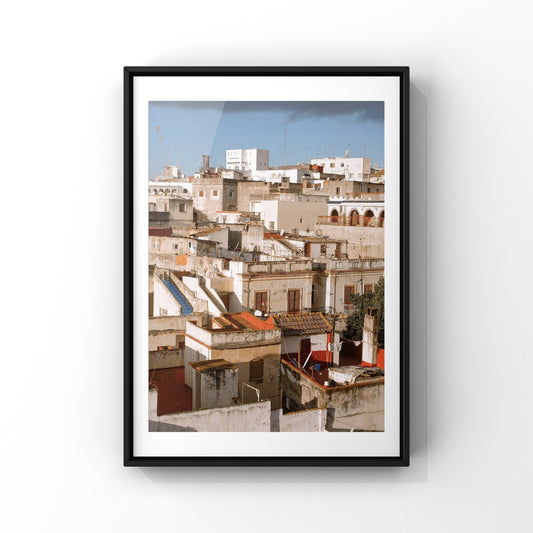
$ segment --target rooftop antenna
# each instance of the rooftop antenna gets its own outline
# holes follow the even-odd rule
[[[286,154],[287,156],[286,145],[286,136],[287,128],[283,128],[284,136],[284,166],[288,165],[287,164],[287,159]]]
[[[177,147],[177,165],[179,169],[181,166],[181,152],[183,147],[180,145],[178,146]]]
[[[169,166],[168,165],[168,158],[166,149],[163,141],[163,137],[161,133],[160,132],[160,127],[161,126],[157,125],[156,129],[158,136],[159,140],[161,143],[163,149],[165,161],[165,165]]]
[[[363,148],[363,159],[365,156],[366,150],[366,146],[364,143]]]

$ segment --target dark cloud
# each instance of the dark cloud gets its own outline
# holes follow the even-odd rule
[[[376,122],[384,122],[384,102],[368,101],[248,101],[208,102],[199,102],[151,102],[155,107],[169,106],[183,109],[200,110],[214,110],[234,114],[252,112],[270,113],[274,112],[287,114],[284,123],[289,123],[309,119],[332,117],[354,117],[361,121]]]

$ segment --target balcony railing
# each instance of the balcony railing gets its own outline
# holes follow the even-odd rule
[[[351,216],[342,216],[318,216],[318,224],[328,225],[347,226],[377,227],[384,227],[384,217],[368,217],[357,215]]]
[[[350,199],[368,201],[383,201],[385,192],[350,192],[352,193],[347,193],[340,195]]]

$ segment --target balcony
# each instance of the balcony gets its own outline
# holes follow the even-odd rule
[[[350,226],[373,227],[384,227],[384,217],[380,217],[356,215],[352,216],[338,215],[336,216],[319,216],[317,223],[323,225]]]

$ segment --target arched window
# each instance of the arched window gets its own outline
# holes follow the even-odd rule
[[[365,211],[363,218],[363,224],[364,226],[368,226],[372,220],[374,216],[374,214],[372,210],[369,209]]]
[[[334,208],[331,212],[330,217],[331,215],[331,223],[336,224],[338,223],[338,219],[339,215],[338,211],[335,209]]]
[[[359,222],[359,216],[357,211],[355,210],[353,210],[350,215],[350,225],[353,226],[357,226]]]

